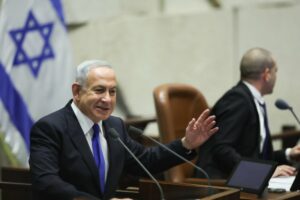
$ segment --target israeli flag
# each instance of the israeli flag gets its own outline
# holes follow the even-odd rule
[[[71,84],[74,79],[74,72],[71,61],[70,45],[64,21],[64,16],[62,6],[60,0],[3,0],[0,13],[0,133],[5,142],[10,146],[12,151],[16,156],[22,166],[28,166],[28,157],[30,142],[30,129],[35,121],[45,115],[60,108],[72,97],[71,92]]]

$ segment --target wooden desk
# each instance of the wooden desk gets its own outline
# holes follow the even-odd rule
[[[277,200],[300,200],[300,193],[297,191],[293,192],[277,193],[270,193],[268,192],[261,197],[259,197],[256,195],[248,193],[241,192],[240,195],[240,199],[243,200],[268,200],[272,199]]]
[[[272,141],[280,140],[282,143],[282,148],[284,149],[286,148],[295,146],[299,140],[300,136],[300,131],[298,130],[284,130],[283,132],[275,134],[272,134],[271,137]]]
[[[295,192],[275,193],[271,193],[267,192],[263,195],[260,197],[254,194],[242,192],[240,194],[240,199],[245,200],[267,200],[271,199],[278,200],[300,200],[300,193],[299,191],[295,191]],[[207,181],[206,179],[198,178],[189,178],[185,180],[185,182],[190,183],[202,185],[207,185]],[[212,179],[211,181],[211,185],[218,186],[225,186],[226,182],[226,180],[220,179]]]
[[[132,118],[128,118],[124,120],[126,126],[129,128],[129,126],[133,126],[144,131],[147,125],[152,122],[156,122],[156,117],[136,117]],[[139,134],[135,134],[131,132],[127,133],[129,134],[131,138],[137,141],[145,146],[151,146],[156,145],[148,139],[146,139],[140,135]]]
[[[31,181],[30,177],[29,170],[24,168],[19,168],[3,167],[1,170],[2,178],[1,176],[0,188],[2,192],[2,200],[28,200],[32,199],[31,188]]]
[[[239,200],[240,192],[238,189],[225,187],[213,186],[208,187],[207,185],[201,185],[185,183],[178,183],[162,181],[158,181],[162,189],[164,196],[166,200],[177,200],[190,199],[213,200]],[[152,180],[140,180],[139,193],[139,199],[146,200],[156,200],[161,199],[161,196],[157,186]]]
[[[133,126],[140,129],[144,130],[147,125],[152,122],[156,122],[156,117],[136,117],[132,118],[128,118],[124,120],[126,125],[129,126]]]

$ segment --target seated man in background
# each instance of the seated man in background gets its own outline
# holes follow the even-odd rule
[[[160,172],[183,162],[160,147],[146,148],[129,137],[124,123],[120,118],[111,116],[116,103],[117,85],[115,73],[107,62],[97,60],[85,61],[77,67],[76,79],[72,86],[73,100],[69,101],[65,107],[44,117],[35,123],[31,131],[30,140],[31,141],[29,162],[32,179],[34,200],[68,200],[83,199],[96,200],[113,198],[118,185],[119,179],[123,171],[139,176],[146,174],[119,142],[111,132],[112,128],[115,129],[120,138],[148,169],[153,173]],[[167,145],[171,149],[188,159],[194,158],[196,154],[194,149],[201,145],[219,129],[215,125],[215,116],[209,116],[209,110],[205,110],[197,119],[192,119],[187,126],[185,136],[181,140],[177,140]]]
[[[234,167],[239,161],[241,157],[272,160],[276,161],[281,164],[276,169],[273,176],[278,176],[282,175],[286,176],[295,174],[296,168],[286,165],[292,160],[298,161],[300,156],[300,146],[277,151],[273,151],[264,100],[263,96],[272,93],[276,78],[276,74],[278,69],[275,60],[270,52],[261,48],[254,48],[247,51],[241,60],[240,69],[241,79],[238,84],[224,94],[217,102],[212,109],[211,113],[215,115],[219,129],[218,133],[212,137],[209,141],[200,147],[199,152],[199,157],[197,161],[197,165],[201,167],[213,178],[227,179]],[[196,171],[196,177],[202,177],[202,174]]]

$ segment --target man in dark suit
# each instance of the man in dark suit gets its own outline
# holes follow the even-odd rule
[[[273,57],[269,51],[261,48],[253,48],[246,52],[241,61],[240,67],[241,79],[238,84],[224,94],[217,102],[212,109],[212,114],[216,115],[217,123],[219,129],[218,134],[214,135],[207,143],[200,147],[199,156],[197,163],[200,167],[204,168],[212,178],[228,178],[234,167],[239,161],[243,157],[264,159],[277,161],[281,164],[286,164],[291,160],[299,160],[299,146],[278,151],[273,151],[268,123],[264,102],[263,96],[272,93],[276,80],[277,66]],[[291,175],[295,173],[295,168],[287,165],[279,165],[272,176],[287,175]],[[197,177],[203,176],[196,172]]]
[[[139,176],[146,175],[135,161],[125,150],[118,141],[114,139],[109,130],[114,127],[120,138],[148,169],[153,173],[160,172],[183,162],[159,147],[146,148],[131,139],[128,135],[123,121],[117,117],[111,116],[116,103],[116,78],[113,70],[107,62],[97,60],[85,61],[78,66],[76,80],[72,86],[73,99],[63,108],[42,118],[32,127],[31,134],[30,158],[29,162],[33,186],[34,198],[41,200],[102,199],[109,199],[113,197],[121,174],[124,171]],[[197,119],[192,119],[187,126],[185,137],[168,144],[168,147],[188,159],[192,159],[196,154],[194,149],[204,143],[219,128],[215,127],[215,116],[209,116],[209,110],[205,110]]]

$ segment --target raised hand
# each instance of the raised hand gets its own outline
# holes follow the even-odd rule
[[[197,120],[194,118],[191,120],[186,128],[186,131],[185,136],[182,140],[183,146],[188,149],[194,149],[198,147],[208,140],[211,136],[217,132],[219,128],[215,127],[216,123],[214,115],[209,115],[210,111],[209,109],[205,109],[200,115]]]

